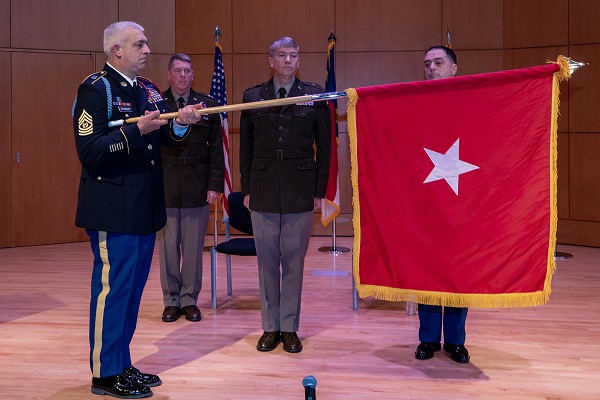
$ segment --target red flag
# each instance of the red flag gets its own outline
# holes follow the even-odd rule
[[[330,110],[331,132],[331,147],[328,184],[325,197],[322,202],[321,213],[321,221],[323,226],[327,227],[331,221],[339,215],[340,211],[339,188],[338,160],[337,151],[338,140],[337,109],[337,100],[329,100],[328,105]],[[336,38],[332,31],[329,37],[328,54],[325,87],[325,92],[336,92],[335,69],[335,46]]]
[[[351,89],[348,114],[351,146],[355,236],[354,272],[359,294],[389,300],[415,299],[419,303],[469,307],[512,307],[544,304],[549,298],[556,231],[556,124],[558,95],[557,64],[493,73],[436,80]]]

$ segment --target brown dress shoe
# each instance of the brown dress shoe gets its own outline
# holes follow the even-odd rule
[[[279,331],[275,331],[271,332],[264,331],[263,335],[261,337],[258,342],[256,347],[258,351],[270,351],[275,349],[280,341],[281,336]]]
[[[293,353],[297,353],[302,351],[303,347],[301,342],[298,337],[296,332],[281,332],[281,337],[283,344],[283,348],[286,352]]]
[[[195,322],[201,321],[202,317],[202,315],[200,309],[195,305],[189,305],[181,308],[181,313],[185,316],[186,320],[190,321]]]
[[[162,316],[162,321],[167,322],[173,322],[177,320],[180,316],[181,315],[181,311],[180,307],[174,306],[166,306],[164,310]]]

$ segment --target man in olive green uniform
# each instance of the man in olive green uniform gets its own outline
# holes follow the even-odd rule
[[[329,108],[325,102],[308,102],[299,104],[249,110],[242,112],[240,128],[240,167],[242,192],[246,194],[245,204],[251,211],[254,236],[257,250],[263,334],[256,345],[259,351],[273,351],[282,340],[284,350],[295,354],[303,349],[297,334],[299,321],[304,262],[309,243],[314,210],[319,208],[326,191],[331,145]],[[269,62],[275,76],[267,82],[251,87],[244,92],[243,102],[249,102],[322,93],[323,89],[319,85],[297,79],[295,75],[299,65],[299,46],[292,38],[286,37],[276,40],[270,47]]]

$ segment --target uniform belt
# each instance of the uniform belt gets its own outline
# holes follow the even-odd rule
[[[263,150],[255,149],[253,154],[255,158],[264,158],[281,160],[286,159],[314,158],[314,153],[312,149],[281,149]]]
[[[193,165],[197,164],[208,163],[208,159],[205,159],[205,157],[197,156],[167,156],[162,158],[163,164],[178,165],[182,166],[187,165]]]

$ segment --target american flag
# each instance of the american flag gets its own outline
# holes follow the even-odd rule
[[[217,100],[219,106],[227,105],[225,73],[222,58],[222,47],[217,43],[215,43],[214,70],[211,84],[210,95]],[[223,219],[228,221],[228,197],[231,192],[232,184],[229,156],[229,138],[227,112],[220,113],[222,125],[222,136],[224,149],[225,175],[224,195],[221,196],[223,208]]]

